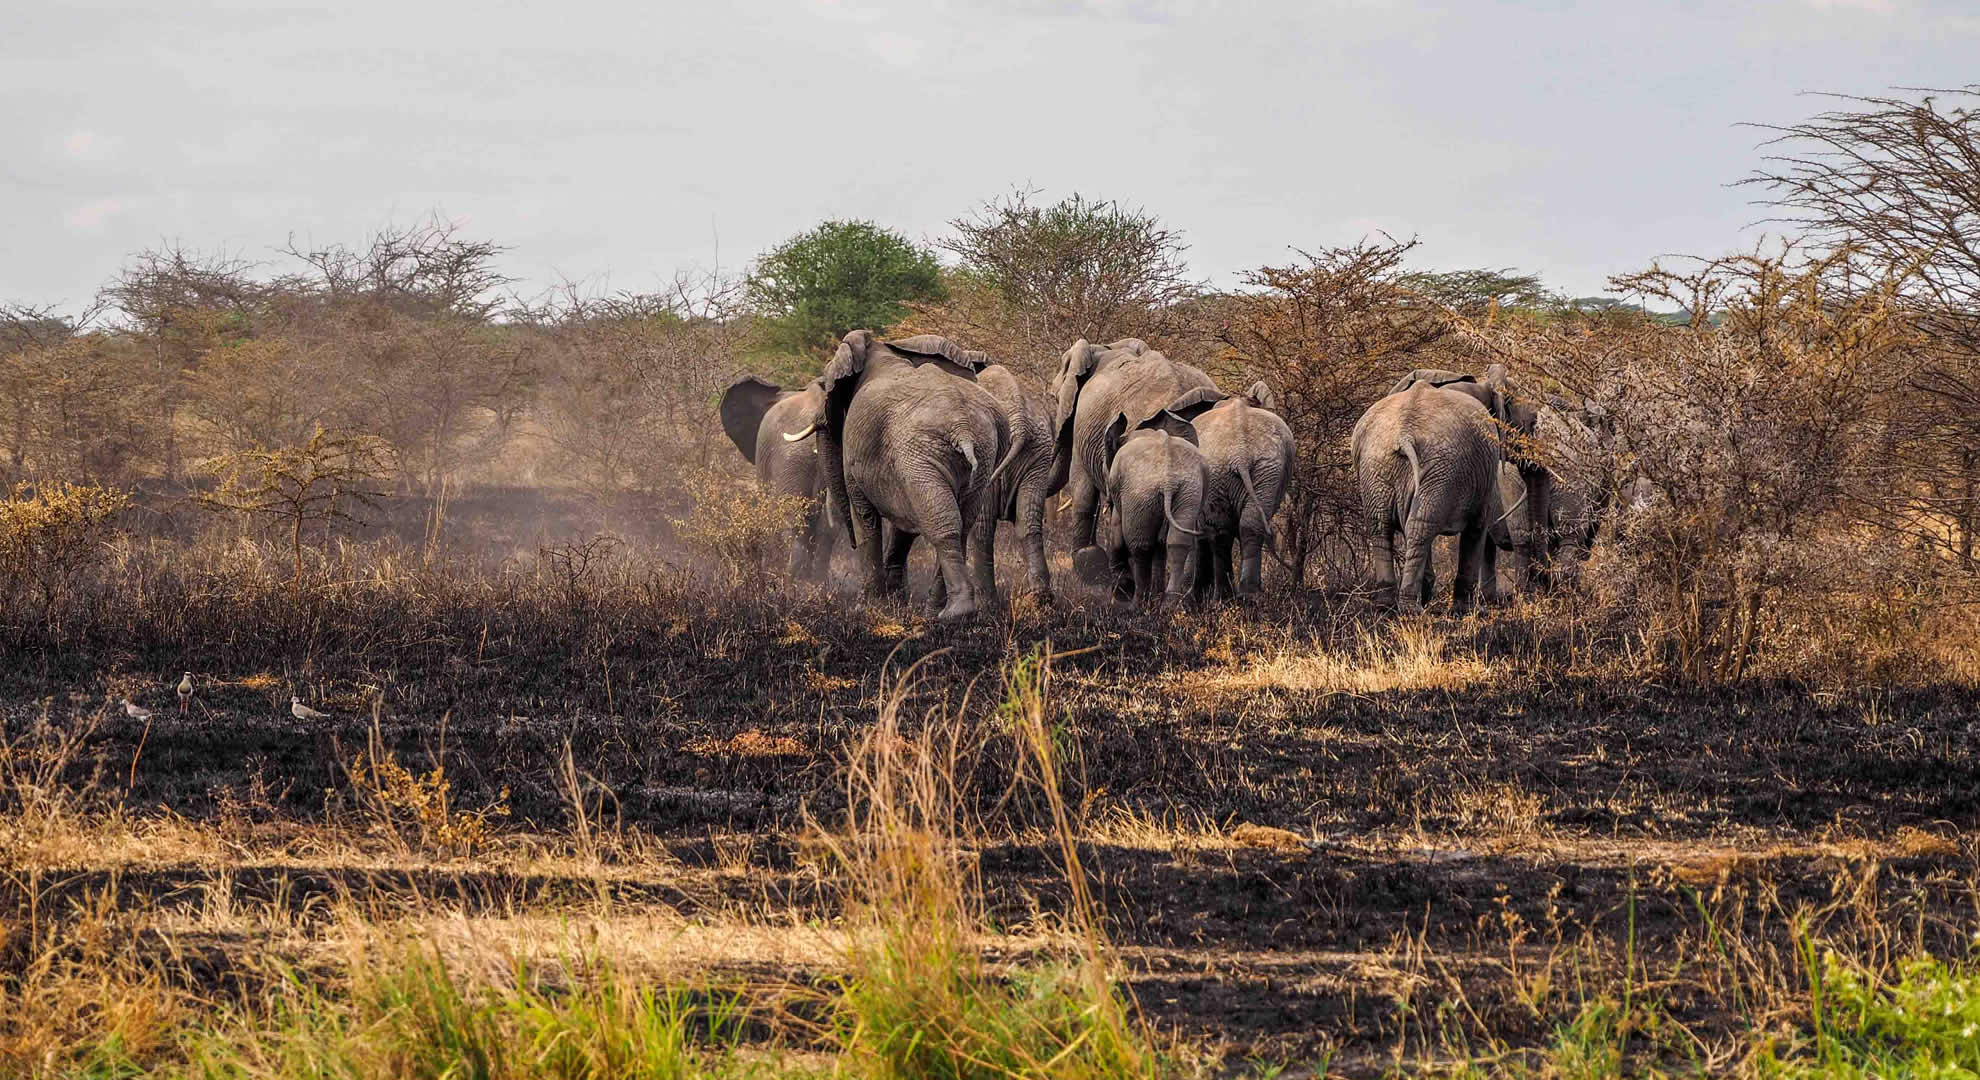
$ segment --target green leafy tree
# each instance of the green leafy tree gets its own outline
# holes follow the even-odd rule
[[[880,330],[900,322],[909,313],[908,302],[938,300],[944,295],[942,275],[935,256],[898,233],[865,221],[828,221],[781,244],[760,257],[746,285],[748,302],[766,318],[770,345],[797,350],[826,351],[847,332],[861,328]]]

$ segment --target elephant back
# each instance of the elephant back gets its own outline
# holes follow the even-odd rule
[[[1107,425],[1124,413],[1133,425],[1160,412],[1185,392],[1200,387],[1215,389],[1215,383],[1198,368],[1171,360],[1157,350],[1135,353],[1123,349],[1101,354],[1101,368],[1081,390],[1074,422],[1074,452],[1095,482],[1105,477],[1106,463],[1102,443]]]

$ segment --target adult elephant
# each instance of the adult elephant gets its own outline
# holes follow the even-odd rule
[[[760,481],[772,494],[801,497],[807,501],[804,517],[793,538],[789,569],[792,576],[822,580],[828,573],[835,537],[829,500],[825,496],[825,473],[816,438],[787,442],[781,434],[800,428],[822,409],[824,397],[814,383],[798,391],[783,389],[750,373],[735,378],[720,400],[719,412],[724,431],[746,459],[755,465]]]
[[[1129,338],[1098,346],[1081,339],[1068,349],[1050,388],[1056,403],[1053,422],[1057,450],[1056,465],[1072,488],[1074,568],[1088,584],[1101,585],[1113,581],[1111,558],[1095,544],[1097,521],[1107,477],[1106,431],[1117,417],[1144,418],[1156,415],[1189,390],[1216,388],[1209,376],[1193,366],[1173,361],[1138,339]]]
[[[1501,462],[1499,427],[1491,411],[1468,393],[1422,380],[1375,402],[1355,425],[1351,444],[1380,599],[1393,601],[1405,613],[1418,610],[1429,601],[1431,549],[1437,536],[1455,534],[1461,538],[1452,606],[1463,611],[1475,605],[1481,577],[1486,601],[1497,600],[1496,546],[1487,536],[1503,517],[1498,496],[1498,475]],[[1397,569],[1397,536],[1401,536],[1401,568]]]
[[[1525,501],[1505,504],[1510,517],[1495,535],[1494,544],[1502,549],[1517,541],[1522,567],[1536,568],[1546,564],[1545,541],[1555,514],[1556,483],[1546,461],[1549,441],[1539,428],[1545,403],[1515,385],[1502,364],[1491,364],[1482,378],[1444,369],[1417,369],[1402,377],[1389,392],[1397,395],[1421,383],[1467,395],[1487,409],[1495,423],[1502,461],[1514,466],[1520,481],[1518,492]],[[1531,571],[1524,576],[1537,580]]]
[[[1057,453],[1051,402],[1040,387],[981,352],[964,349],[940,335],[919,335],[887,342],[887,347],[918,364],[934,363],[958,377],[975,381],[996,402],[1009,438],[1008,465],[1000,475],[992,495],[996,519],[1014,524],[1025,563],[1024,582],[1015,592],[1050,602],[1050,573],[1045,554],[1044,519],[1049,498],[1065,485],[1064,472],[1056,467]],[[988,558],[974,564],[978,588],[990,596],[995,590],[994,566]]]
[[[918,537],[926,537],[934,547],[945,599],[938,616],[946,620],[968,617],[979,608],[979,590],[968,569],[973,557],[980,568],[990,565],[994,539],[996,482],[1009,465],[1009,435],[998,403],[984,388],[917,353],[877,341],[868,330],[849,332],[815,382],[823,400],[811,424],[782,436],[793,443],[815,435],[833,506],[847,525],[853,545],[867,556],[869,594],[896,593],[902,586],[906,554]],[[949,362],[973,366],[976,357],[959,351]],[[883,519],[890,528],[883,541]]]
[[[1289,485],[1294,469],[1295,441],[1289,425],[1276,413],[1276,398],[1262,380],[1240,395],[1225,396],[1213,389],[1194,389],[1170,405],[1169,411],[1191,422],[1208,472],[1208,485],[1202,517],[1204,534],[1199,543],[1194,590],[1199,598],[1212,595],[1218,598],[1255,593],[1261,588],[1262,550],[1272,542],[1271,522]],[[1233,546],[1239,556],[1233,581]]]

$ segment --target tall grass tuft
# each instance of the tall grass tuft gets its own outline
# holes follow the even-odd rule
[[[600,958],[586,960],[587,978],[564,987],[518,963],[508,985],[476,986],[455,974],[433,948],[410,943],[353,965],[347,993],[328,994],[298,976],[282,982],[261,1005],[209,1030],[188,1047],[187,1075],[203,1077],[377,1077],[409,1080],[530,1077],[671,1080],[742,1072],[734,1054],[745,1013],[736,998],[639,984]]]
[[[859,744],[849,765],[849,827],[820,839],[841,865],[848,888],[848,969],[837,1013],[837,1035],[853,1071],[900,1080],[984,1080],[1007,1077],[1099,1078],[1159,1075],[1166,1066],[1143,1025],[1115,987],[1112,964],[1079,861],[1072,816],[1059,794],[1059,760],[1048,707],[1049,655],[1040,650],[1007,672],[1001,715],[1011,721],[1031,779],[1044,794],[1073,897],[1067,916],[1074,947],[1045,964],[998,972],[985,960],[979,943],[988,930],[975,845],[982,837],[968,813],[966,757],[986,745],[957,712],[938,706],[915,718],[908,715],[919,664],[891,682],[882,697],[877,720]]]

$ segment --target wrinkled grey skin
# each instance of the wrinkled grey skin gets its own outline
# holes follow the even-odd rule
[[[1050,574],[1045,552],[1044,519],[1049,498],[1065,486],[1065,472],[1058,468],[1052,402],[1043,389],[1000,364],[993,364],[979,371],[976,381],[1000,403],[1013,446],[1010,466],[999,480],[996,495],[999,519],[1016,525],[1025,561],[1026,575],[1021,594],[1049,602],[1051,598]]]
[[[1192,422],[1209,477],[1203,512],[1203,531],[1196,562],[1194,591],[1198,598],[1254,594],[1261,588],[1261,551],[1272,542],[1271,523],[1293,475],[1295,444],[1290,426],[1273,410],[1277,401],[1262,380],[1241,395],[1225,396],[1211,390],[1192,390],[1170,405],[1169,411]],[[1233,545],[1240,557],[1233,582]]]
[[[1539,541],[1548,534],[1546,524],[1553,517],[1554,478],[1541,459],[1542,444],[1546,441],[1537,428],[1544,405],[1536,398],[1525,393],[1509,380],[1504,365],[1492,364],[1483,378],[1443,369],[1417,369],[1402,377],[1389,392],[1396,395],[1421,382],[1464,394],[1483,404],[1493,418],[1503,460],[1512,464],[1520,474],[1525,502],[1507,505],[1513,515],[1525,519],[1520,534],[1528,538],[1529,546],[1518,549],[1523,569],[1545,566],[1546,555]],[[1538,580],[1533,572],[1522,572],[1529,580]]]
[[[908,357],[917,364],[933,364],[958,377],[974,381],[996,401],[1009,438],[1009,464],[999,476],[993,497],[998,520],[1012,522],[1017,528],[1026,567],[1024,583],[1018,592],[1050,602],[1050,576],[1044,546],[1044,518],[1049,498],[1065,485],[1064,473],[1056,467],[1057,447],[1052,426],[1052,404],[1041,388],[980,352],[963,349],[939,335],[919,335],[886,343],[889,348]],[[979,586],[994,596],[994,568],[988,560],[974,566]],[[937,596],[943,588],[938,578]]]
[[[1467,393],[1422,381],[1374,402],[1356,425],[1351,440],[1380,602],[1394,601],[1403,612],[1419,611],[1430,600],[1430,551],[1438,535],[1460,536],[1453,604],[1458,611],[1474,607],[1481,578],[1487,602],[1498,597],[1495,545],[1487,535],[1502,516],[1497,484],[1501,455],[1498,429],[1489,410]]]
[[[1117,540],[1109,558],[1116,575],[1115,598],[1149,600],[1164,592],[1173,598],[1186,594],[1192,586],[1191,564],[1202,532],[1201,516],[1210,477],[1190,423],[1181,417],[1164,410],[1131,428],[1128,416],[1120,413],[1102,436],[1108,468],[1105,489],[1106,508],[1115,516]]]
[[[863,329],[848,333],[817,380],[824,407],[812,425],[784,437],[797,440],[814,431],[835,511],[846,521],[853,543],[868,557],[867,591],[880,596],[903,588],[906,557],[917,537],[932,543],[943,584],[940,617],[946,621],[971,616],[988,597],[970,572],[971,562],[988,578],[994,546],[996,481],[1009,466],[1009,436],[998,403],[987,390],[918,354],[896,350]],[[953,362],[974,367],[982,355],[955,351]],[[891,528],[883,538],[882,520]]]
[[[800,429],[822,410],[823,394],[814,384],[795,391],[783,389],[747,373],[734,380],[721,398],[719,412],[725,432],[745,458],[754,464],[764,487],[773,494],[802,497],[809,501],[805,516],[793,539],[789,568],[791,576],[823,580],[827,575],[836,538],[829,499],[825,497],[825,472],[815,437],[788,443],[781,434]]]
[[[1075,570],[1092,585],[1109,581],[1109,559],[1095,544],[1097,519],[1109,468],[1103,439],[1110,424],[1123,413],[1132,418],[1154,416],[1184,393],[1197,388],[1216,389],[1208,376],[1197,368],[1170,360],[1138,339],[1129,338],[1098,347],[1080,339],[1066,353],[1050,388],[1055,404],[1053,423],[1058,455],[1057,465],[1070,486]]]

